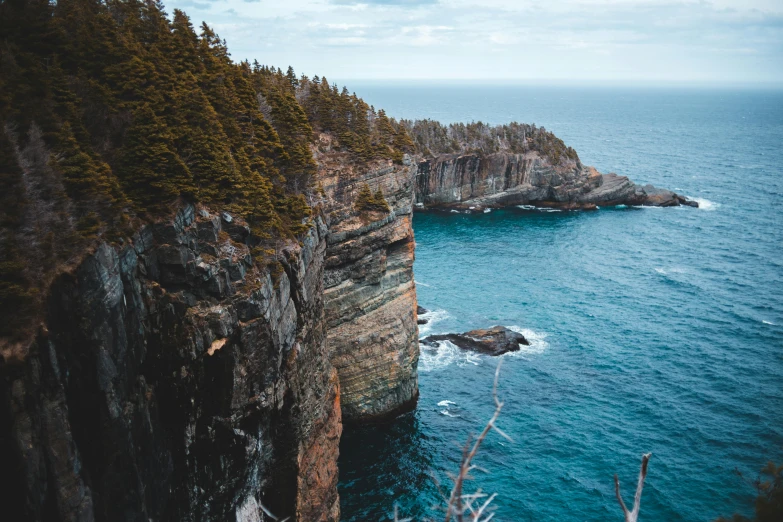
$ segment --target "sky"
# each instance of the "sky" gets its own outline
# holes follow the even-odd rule
[[[331,79],[400,80],[549,81],[583,83],[596,82],[734,84],[783,84],[783,0],[313,0],[163,0],[169,13],[178,8],[189,14],[196,27],[205,21],[225,40],[234,59],[285,67],[292,65],[298,74],[319,75]]]

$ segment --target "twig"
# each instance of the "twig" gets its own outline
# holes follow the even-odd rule
[[[643,487],[647,473],[648,463],[652,453],[646,453],[642,457],[641,467],[634,499],[633,509],[629,511],[624,502],[620,493],[620,486],[617,474],[614,475],[615,489],[616,497],[624,513],[625,522],[637,522],[640,506]]]
[[[480,434],[473,443],[471,448],[469,439],[463,451],[463,455],[458,475],[454,479],[454,485],[447,503],[445,522],[451,522],[452,518],[459,522],[463,522],[466,511],[470,511],[470,520],[474,522],[485,522],[491,519],[495,514],[490,514],[487,518],[481,519],[482,515],[496,495],[493,495],[475,512],[472,503],[478,498],[486,496],[478,492],[472,495],[463,495],[463,488],[465,480],[469,478],[469,472],[476,468],[471,463],[489,432],[493,429],[506,439],[512,441],[510,437],[495,425],[504,404],[498,399],[497,388],[501,364],[499,363],[495,373],[493,388],[493,399],[495,403],[495,411]],[[468,501],[464,506],[463,501]]]

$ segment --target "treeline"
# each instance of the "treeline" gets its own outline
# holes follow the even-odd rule
[[[413,146],[404,128],[357,97],[317,77],[309,78],[247,62],[233,63],[224,41],[205,23],[197,30],[182,10],[169,16],[157,0],[1,0],[0,5],[0,291],[0,339],[22,334],[35,316],[54,274],[72,264],[98,240],[119,241],[145,220],[155,219],[171,211],[179,200],[199,202],[243,215],[258,238],[294,237],[307,229],[311,212],[306,199],[316,168],[310,148],[319,132],[332,132],[356,162],[385,157],[397,161]]]
[[[401,121],[414,141],[416,153],[429,156],[447,153],[470,153],[489,154],[497,152],[521,153],[535,151],[548,158],[555,164],[568,160],[578,161],[577,153],[573,148],[567,147],[562,140],[542,127],[514,122],[504,125],[489,125],[481,122],[463,123],[453,123],[447,126],[435,121],[427,119],[414,121],[406,120]]]
[[[405,127],[394,119],[387,116],[384,110],[377,110],[346,88],[338,89],[337,84],[330,84],[326,78],[302,76],[298,78],[290,65],[286,72],[272,67],[261,66],[255,63],[252,69],[267,81],[289,90],[306,113],[306,117],[317,133],[323,132],[330,133],[336,137],[340,146],[351,153],[358,161],[368,161],[379,158],[389,159],[401,164],[405,152],[413,152],[413,143],[408,134]],[[262,111],[270,115],[273,122],[277,122],[277,106],[273,100],[261,98]]]

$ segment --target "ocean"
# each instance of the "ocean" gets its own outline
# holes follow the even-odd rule
[[[416,410],[387,425],[345,428],[341,444],[339,491],[344,521],[391,520],[395,504],[401,517],[443,519],[436,507],[451,486],[447,473],[456,471],[467,436],[478,433],[493,412],[492,383],[497,363],[502,361],[498,392],[505,405],[498,423],[513,443],[491,433],[481,450],[468,488],[495,494],[496,521],[600,521],[623,520],[614,495],[613,474],[618,473],[626,501],[631,504],[642,453],[652,452],[639,521],[707,522],[736,511],[750,515],[755,491],[749,483],[769,459],[783,464],[783,91],[679,88],[536,86],[465,84],[391,84],[350,82],[349,88],[393,117],[498,123],[515,120],[544,126],[577,150],[583,163],[681,193],[700,202],[700,208],[607,208],[586,212],[513,208],[479,215],[417,213],[413,221],[417,245],[414,269],[420,305],[432,311],[419,334],[458,332],[500,324],[520,330],[532,343],[519,352],[495,358],[463,352],[446,345],[434,350],[423,347],[419,365],[420,399]]]

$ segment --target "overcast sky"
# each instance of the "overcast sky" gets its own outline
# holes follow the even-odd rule
[[[783,0],[530,0],[223,0],[167,0],[167,11],[179,8],[188,13],[197,27],[204,20],[226,39],[234,60],[257,59],[260,63],[285,67],[292,64],[298,73],[326,75],[330,79],[550,80],[584,82],[589,81],[735,83],[783,83]]]

